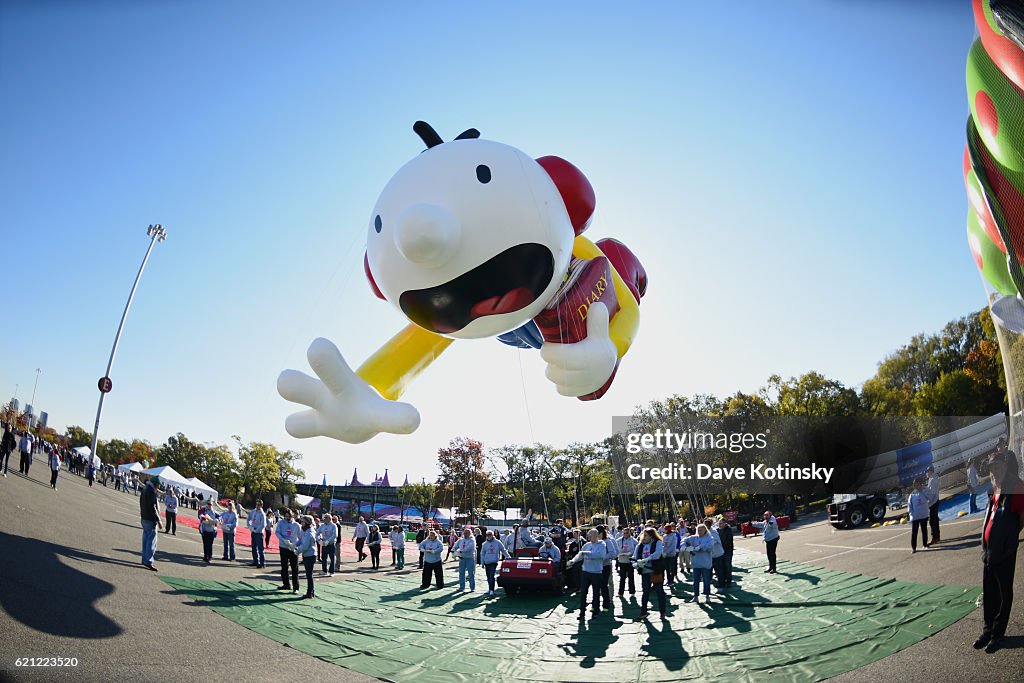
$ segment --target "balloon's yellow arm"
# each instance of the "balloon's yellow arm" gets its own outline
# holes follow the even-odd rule
[[[397,400],[410,382],[455,340],[425,330],[414,324],[409,324],[387,342],[358,368],[356,373],[386,399]]]
[[[358,368],[356,373],[386,399],[397,400],[417,375],[428,366],[452,343],[452,339],[425,330],[414,324],[409,324],[387,342]],[[609,334],[618,351],[618,357],[622,358],[630,348],[639,326],[639,304],[613,266],[613,281],[620,308],[609,324]],[[577,236],[574,243],[573,255],[579,258],[591,259],[604,255],[594,243],[582,236]]]

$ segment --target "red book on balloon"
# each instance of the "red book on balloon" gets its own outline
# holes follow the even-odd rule
[[[604,256],[591,259],[572,258],[565,281],[551,302],[534,319],[545,341],[555,343],[575,343],[587,338],[587,314],[591,305],[597,302],[603,303],[608,309],[610,320],[620,308],[613,281],[611,263]]]

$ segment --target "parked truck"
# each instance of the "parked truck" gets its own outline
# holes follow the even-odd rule
[[[887,508],[887,497],[882,494],[835,494],[831,503],[826,506],[830,523],[837,528],[854,528],[866,523],[877,523],[884,519]]]

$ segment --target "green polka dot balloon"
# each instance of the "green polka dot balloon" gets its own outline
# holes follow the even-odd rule
[[[1024,271],[1021,266],[1021,258],[1024,254],[1024,9],[1020,2],[1007,0],[972,0],[979,35],[968,55],[966,75],[971,115],[967,124],[967,143],[962,164],[969,203],[967,229],[968,243],[976,264],[989,284],[1002,295],[1015,295],[1024,290]]]

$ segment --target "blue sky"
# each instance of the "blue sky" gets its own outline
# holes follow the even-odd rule
[[[278,2],[5,2],[0,4],[0,229],[9,327],[1,342],[0,395],[27,401],[41,367],[36,403],[57,427],[93,424],[101,376],[125,299],[146,248],[145,227],[159,221],[168,230],[145,273],[118,352],[99,436],[146,439],[157,445],[178,430],[199,441],[264,440],[302,452],[308,478],[343,481],[353,470],[432,476],[436,449],[458,435],[474,436],[489,444],[599,440],[611,432],[611,417],[672,393],[754,391],[772,372],[788,376],[814,370],[857,386],[902,342],[984,305],[984,292],[964,240],[966,207],[960,164],[967,113],[963,64],[975,32],[969,2],[818,1],[710,3],[653,2],[627,8],[615,3],[444,4],[429,10],[399,3]],[[535,156],[558,154],[582,168],[596,189],[598,207],[588,237],[617,237],[639,254],[651,277],[638,338],[607,397],[587,404],[557,396],[536,353],[515,351],[490,340],[458,342],[406,393],[424,419],[411,437],[383,436],[359,446],[289,437],[282,426],[292,407],[275,393],[276,374],[288,367],[306,370],[305,349],[314,336],[327,336],[356,366],[404,324],[401,315],[371,295],[361,270],[366,227],[376,197],[394,172],[423,148],[410,125],[427,119],[446,139],[469,127]]]

